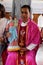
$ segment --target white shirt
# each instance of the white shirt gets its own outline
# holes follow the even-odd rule
[[[7,19],[5,18],[1,18],[0,21],[0,37],[2,37],[4,31],[7,23]]]
[[[38,18],[38,25],[39,27],[43,27],[43,16],[41,14]]]

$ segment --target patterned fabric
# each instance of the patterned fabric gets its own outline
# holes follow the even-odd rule
[[[24,47],[25,46],[25,42],[26,34],[26,26],[24,27],[20,26],[19,38],[19,43],[23,43]]]
[[[18,64],[22,65],[26,65],[26,56],[24,51],[24,54],[20,54],[20,51],[18,54]]]

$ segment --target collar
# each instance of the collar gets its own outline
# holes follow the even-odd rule
[[[24,22],[26,23],[22,22],[21,25],[22,26],[26,26],[28,22]]]

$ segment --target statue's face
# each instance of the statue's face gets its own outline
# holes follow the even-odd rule
[[[22,8],[21,11],[21,15],[23,22],[27,22],[30,17],[30,13],[28,8]]]

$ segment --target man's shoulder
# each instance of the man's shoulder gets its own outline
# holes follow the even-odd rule
[[[29,23],[31,27],[31,29],[36,30],[38,30],[39,29],[36,23],[35,23],[32,19]]]
[[[37,26],[36,22],[32,20],[31,21],[30,20],[31,24]]]
[[[31,26],[32,26],[35,27],[33,26],[38,27],[35,21],[31,20]]]

